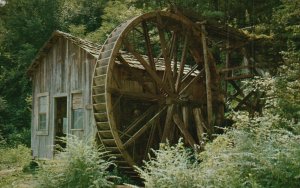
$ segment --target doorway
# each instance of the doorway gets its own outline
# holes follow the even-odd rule
[[[54,147],[57,149],[61,148],[60,147],[64,148],[66,147],[66,143],[61,141],[61,139],[59,138],[65,137],[68,131],[68,127],[67,110],[67,97],[58,97],[56,98],[55,99],[55,122],[54,120],[55,126],[54,125],[55,129],[54,131],[55,133],[54,145],[57,146],[61,146],[59,147]]]

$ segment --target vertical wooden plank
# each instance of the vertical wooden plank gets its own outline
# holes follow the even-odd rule
[[[66,69],[67,67],[66,73],[67,77],[66,78],[66,83],[67,101],[67,109],[68,125],[68,129],[67,133],[70,134],[71,134],[71,129],[72,117],[71,104],[72,100],[71,93],[71,73],[72,61],[70,44],[69,40],[66,40],[66,61],[65,59],[66,65]]]
[[[68,84],[67,86],[68,82],[68,69],[69,65],[67,59],[68,48],[67,44],[68,44],[66,39],[63,39],[63,50],[64,48],[63,52],[64,56],[63,54],[63,65],[62,70],[63,78],[62,83],[63,81],[63,92],[66,93],[67,93],[68,89],[67,90]]]
[[[36,109],[37,111],[36,105],[37,107],[36,100],[37,86],[38,84],[36,75],[37,74],[33,75],[32,80],[33,84],[32,82],[32,104],[31,121],[31,148],[33,152],[33,157],[38,156],[37,149],[38,149],[37,145],[36,130]]]
[[[47,141],[48,149],[48,158],[53,158],[54,154],[54,149],[53,149],[55,142],[55,127],[54,101],[54,95],[56,94],[56,90],[53,84],[54,84],[52,81],[54,76],[49,73],[53,72],[53,68],[58,62],[58,55],[57,51],[59,50],[58,45],[60,44],[56,43],[51,49],[52,53],[50,57],[51,57],[49,64],[48,71],[47,70],[49,79],[48,77],[49,84],[48,82],[49,90],[49,94],[48,105],[49,103],[48,111],[49,109],[48,114],[49,119],[48,122],[49,122],[48,129],[48,143]]]

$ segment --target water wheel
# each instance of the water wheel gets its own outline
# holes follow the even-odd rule
[[[218,86],[219,82],[212,56],[207,48],[205,30],[184,17],[167,12],[153,12],[136,17],[122,24],[113,30],[105,42],[100,53],[95,70],[93,80],[93,98],[94,114],[98,130],[97,134],[106,149],[116,156],[119,168],[129,174],[134,174],[132,166],[141,164],[143,159],[147,159],[150,148],[158,149],[160,143],[168,140],[172,143],[177,142],[179,138],[183,137],[186,144],[191,146],[201,143],[205,134],[212,134],[212,122],[221,121],[224,112],[222,96]]]

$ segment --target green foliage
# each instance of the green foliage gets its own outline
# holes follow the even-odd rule
[[[300,73],[300,64],[299,66],[300,58],[300,51],[295,49],[294,43],[290,43],[290,50],[287,52],[282,52],[284,60],[284,65],[280,67],[279,74],[276,84],[277,88],[276,92],[278,96],[279,100],[279,104],[280,108],[279,107],[278,113],[285,117],[292,120],[293,118],[294,122],[299,122],[300,118],[300,81],[299,77]]]
[[[145,181],[145,186],[148,187],[197,187],[199,182],[197,169],[196,163],[191,162],[192,154],[184,147],[183,143],[180,139],[178,144],[172,147],[169,143],[161,145],[159,150],[153,150],[154,156],[150,158],[150,160],[144,163],[144,167],[142,168],[136,167],[137,171],[140,175]]]
[[[89,40],[100,44],[104,42],[110,33],[115,28],[120,24],[129,19],[141,14],[143,10],[137,8],[130,4],[130,0],[124,0],[126,1],[119,0],[115,0],[117,1],[109,1],[106,6],[104,10],[104,13],[102,17],[103,21],[101,27],[94,32],[92,32],[87,35],[87,39],[89,39]]]
[[[205,174],[206,180],[208,185],[214,185],[217,187],[240,187],[241,185],[251,187],[295,187],[299,186],[299,176],[300,172],[298,167],[300,162],[299,157],[300,148],[298,143],[300,136],[288,130],[299,125],[295,125],[285,119],[279,117],[279,116],[268,113],[261,117],[249,118],[248,115],[239,113],[235,115],[236,124],[236,128],[219,137],[213,143],[206,145],[206,151],[200,154],[201,162],[201,172]]]
[[[235,124],[235,128],[216,138],[213,142],[206,145],[205,151],[199,154],[200,164],[190,163],[190,156],[183,147],[181,142],[175,146],[166,146],[155,152],[156,158],[146,162],[143,169],[138,168],[138,171],[145,180],[146,187],[279,187],[299,187],[300,170],[299,169],[300,160],[299,156],[300,152],[300,148],[299,141],[300,137],[298,132],[300,124],[295,124],[285,119],[267,112],[262,116],[257,116],[254,118],[249,118],[248,114],[242,113],[238,113],[234,114]]]
[[[111,187],[113,183],[109,180],[116,177],[110,177],[107,170],[110,166],[114,165],[109,158],[107,161],[108,153],[104,151],[104,148],[97,148],[92,142],[81,140],[74,136],[69,135],[67,139],[62,139],[62,141],[66,142],[67,146],[65,149],[61,148],[62,151],[58,151],[57,155],[56,160],[50,161],[46,161],[45,165],[43,165],[41,170],[38,174],[40,186],[44,188],[71,187],[78,187],[82,188],[89,187]]]
[[[0,36],[0,96],[6,101],[6,105],[5,109],[1,111],[0,118],[0,130],[2,130],[3,135],[7,141],[13,143],[14,141],[9,139],[19,138],[20,135],[24,135],[23,142],[29,146],[30,138],[27,136],[30,128],[30,108],[26,100],[31,93],[30,81],[26,75],[26,70],[33,59],[37,51],[46,40],[53,30],[58,27],[58,22],[56,14],[56,11],[58,7],[58,1],[54,0],[8,0],[6,5],[0,8],[0,29],[1,27]]]
[[[273,21],[272,25],[272,29],[278,39],[279,40],[284,42],[284,43],[288,40],[290,40],[294,42],[296,47],[296,49],[300,50],[300,44],[299,40],[300,36],[300,13],[299,8],[300,10],[300,4],[299,0],[290,1],[288,0],[281,0],[282,4],[282,5],[277,7],[275,12],[274,12],[272,21]],[[285,45],[282,42],[281,45]]]
[[[31,150],[27,147],[22,145],[20,145],[15,148],[4,147],[0,147],[0,170],[4,169],[8,169],[13,168],[22,167],[26,164],[28,164],[31,158],[30,151]],[[1,143],[1,139],[0,137],[0,141]]]
[[[58,10],[59,19],[60,25],[61,26],[63,30],[68,30],[72,33],[72,30],[69,30],[70,24],[71,25],[85,28],[85,33],[94,31],[101,26],[102,20],[103,10],[106,5],[107,1],[108,0],[88,0],[90,1],[82,0],[63,0],[61,1],[60,2],[60,6]]]

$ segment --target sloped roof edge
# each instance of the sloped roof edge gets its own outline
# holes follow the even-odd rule
[[[73,43],[77,45],[91,55],[97,59],[100,52],[101,46],[102,45],[96,44],[94,43],[74,36],[68,33],[63,32],[58,30],[55,30],[50,37],[44,44],[40,49],[29,67],[26,74],[31,75],[39,63],[42,58],[46,56],[49,51],[55,43],[58,37],[64,37],[64,38],[69,40]]]

